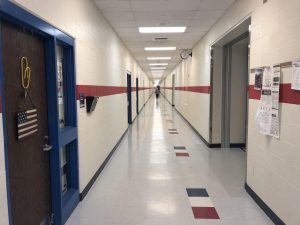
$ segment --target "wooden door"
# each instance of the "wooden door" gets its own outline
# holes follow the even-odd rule
[[[3,56],[4,84],[5,110],[7,130],[7,141],[9,165],[10,188],[12,217],[12,225],[40,225],[46,221],[51,210],[50,173],[49,152],[43,151],[44,145],[48,143],[47,136],[48,136],[47,93],[47,89],[45,71],[45,61],[44,40],[32,31],[2,22],[1,29]],[[24,97],[24,91],[21,82],[21,58],[26,56],[31,73],[27,97]],[[21,111],[28,120],[30,110],[37,110],[32,113],[37,115],[36,120],[36,127],[30,125],[32,133],[17,128],[21,118],[17,116]],[[25,80],[26,85],[29,80]]]

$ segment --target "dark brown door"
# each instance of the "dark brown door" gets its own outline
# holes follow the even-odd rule
[[[43,151],[43,145],[47,142],[45,136],[48,136],[47,96],[46,91],[45,62],[45,58],[44,43],[43,39],[33,32],[20,27],[15,26],[2,22],[1,27],[3,54],[4,80],[5,112],[6,116],[7,132],[10,186],[12,214],[12,225],[39,225],[49,214],[51,210],[50,181],[50,175],[49,152]],[[17,113],[28,111],[33,109],[37,109],[37,127],[33,130],[33,134],[20,138],[18,131]],[[30,84],[28,88],[28,94],[26,98],[24,96],[24,91],[21,84],[21,58],[26,56],[31,72]]]

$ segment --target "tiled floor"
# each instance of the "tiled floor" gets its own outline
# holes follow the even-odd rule
[[[246,153],[238,149],[208,149],[193,131],[162,97],[156,101],[153,97],[141,113],[130,129],[128,133],[87,196],[79,205],[67,223],[67,225],[203,225],[262,225],[273,224],[262,211],[247,194],[244,189],[246,161]],[[187,188],[205,188],[209,194],[211,204],[215,207],[220,219],[195,219],[190,201],[187,192]],[[189,153],[189,157],[177,157],[174,153],[174,146],[184,146]],[[175,129],[179,134],[170,134],[170,129]]]

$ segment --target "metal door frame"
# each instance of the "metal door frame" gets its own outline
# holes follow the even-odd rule
[[[45,47],[45,58],[48,112],[49,139],[53,148],[50,152],[51,200],[54,225],[61,225],[65,223],[79,202],[78,156],[77,112],[76,93],[74,39],[53,26],[35,16],[9,1],[5,0],[0,0],[0,20],[6,21],[12,24],[16,24],[20,26],[25,27],[34,31],[44,39]],[[66,91],[66,99],[65,106],[67,110],[66,118],[68,122],[68,126],[61,130],[58,127],[57,81],[56,58],[56,44],[62,45],[64,50],[65,60],[64,66],[65,68],[65,83],[68,84]],[[9,224],[12,225],[12,217],[10,196],[8,155],[7,132],[7,128],[5,110],[5,101],[3,93],[4,78],[3,69],[2,43],[0,43],[0,74],[2,109],[5,159],[7,191],[7,199],[9,218]],[[61,189],[60,147],[70,144],[72,151],[69,156],[70,168],[70,191],[63,197]]]
[[[231,41],[231,42],[227,43],[223,48],[223,70],[222,75],[223,73],[222,80],[222,111],[221,132],[221,147],[224,148],[230,148],[230,126],[231,104],[231,80],[232,58],[232,49],[233,45],[245,39],[250,37],[249,31],[247,31]],[[247,103],[247,110],[246,110],[248,113],[248,100]],[[247,82],[248,84],[248,79]]]

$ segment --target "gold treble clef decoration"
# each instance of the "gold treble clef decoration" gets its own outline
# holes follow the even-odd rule
[[[31,70],[28,64],[28,61],[26,57],[22,57],[21,60],[21,74],[22,86],[24,90],[25,94],[24,94],[26,99],[27,93],[27,89],[29,88],[30,84],[31,74]]]

